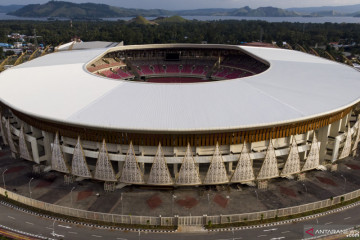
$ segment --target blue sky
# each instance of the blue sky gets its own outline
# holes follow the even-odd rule
[[[208,8],[238,8],[248,6],[255,8],[263,6],[271,6],[283,8],[298,7],[327,6],[360,4],[360,0],[67,0],[76,3],[90,2],[110,4],[109,5],[131,8],[143,8],[147,9],[156,8],[167,9],[171,10],[176,9],[185,9]],[[20,4],[23,5],[34,3],[45,3],[49,0],[0,0],[0,5]]]

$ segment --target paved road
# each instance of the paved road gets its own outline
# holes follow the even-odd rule
[[[55,239],[68,239],[91,240],[111,239],[118,240],[148,240],[152,239],[161,240],[168,240],[166,239],[179,240],[185,239],[208,240],[242,239],[246,240],[250,239],[265,240],[296,239],[301,239],[303,236],[303,228],[305,224],[317,224],[316,219],[301,222],[293,224],[288,224],[262,228],[242,230],[231,232],[215,232],[189,233],[143,233],[132,232],[114,231],[92,228],[59,222],[54,222],[50,220],[9,208],[0,204],[0,224],[11,228]],[[360,224],[360,205],[338,213],[328,215],[318,218],[318,224],[326,224],[356,225]],[[55,227],[55,237],[50,234],[53,232],[53,223]]]

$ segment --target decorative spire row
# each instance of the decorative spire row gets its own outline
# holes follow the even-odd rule
[[[66,162],[64,158],[63,152],[62,152],[58,134],[57,132],[55,138],[54,143],[52,149],[51,166],[52,170],[54,170],[68,174],[70,173],[70,168]]]
[[[107,148],[106,147],[106,143],[104,138],[103,140],[101,150],[100,150],[97,162],[96,161],[96,166],[94,176],[94,178],[99,180],[111,182],[115,182],[117,181],[116,177],[115,172],[109,159]]]
[[[3,141],[4,144],[7,145],[8,145],[7,137],[6,136],[6,132],[4,130],[2,119],[2,115],[0,111],[0,128]]]
[[[359,143],[360,141],[360,118],[357,122],[356,127],[357,125],[357,130],[356,137],[353,148],[352,147],[352,151],[356,151]]]
[[[176,179],[176,184],[179,185],[200,185],[201,183],[198,167],[196,166],[191,149],[189,142],[187,148],[180,170]]]
[[[27,159],[25,160],[33,161],[32,155],[30,153],[28,149],[28,147],[25,139],[24,130],[23,126],[22,125],[20,130],[19,137],[19,146],[20,158]]]
[[[295,141],[295,136],[292,136],[292,142],[287,160],[281,173],[281,176],[287,176],[301,172],[300,171],[300,159],[299,152],[297,146],[296,139]]]
[[[346,139],[344,145],[344,146],[341,153],[339,157],[339,159],[342,159],[348,157],[351,151],[351,142],[352,138],[351,134],[351,130],[350,126],[348,126],[348,130],[346,135]]]
[[[319,160],[319,152],[318,141],[315,132],[314,133],[314,134],[310,150],[305,163],[302,169],[302,171],[306,171],[317,168],[320,165]]]
[[[267,150],[265,158],[257,178],[259,180],[263,180],[272,178],[277,177],[279,176],[279,172],[277,162],[275,151],[272,143],[272,139],[270,139],[269,145]]]
[[[205,178],[203,182],[205,184],[221,184],[226,183],[229,181],[228,179],[226,170],[219,147],[219,145],[217,142],[215,149],[208,171]]]
[[[84,152],[80,141],[80,137],[78,137],[78,140],[74,150],[72,161],[72,174],[76,176],[87,178],[91,178],[92,176],[87,164]]]
[[[143,175],[137,161],[132,142],[130,142],[129,148],[127,153],[123,167],[122,172],[120,179],[120,183],[121,182],[132,184],[143,184],[145,183]]]
[[[158,149],[154,159],[147,183],[153,185],[173,185],[173,180],[171,176],[165,160],[164,154],[160,142],[158,148]]]
[[[10,125],[10,121],[11,120],[7,119],[6,126],[7,130],[8,142],[11,152],[15,153],[16,155],[18,152],[14,143],[11,132]]]
[[[255,178],[253,170],[252,163],[249,152],[247,147],[247,143],[245,141],[243,145],[243,146],[238,163],[234,172],[231,178],[231,182],[247,182],[255,180]]]

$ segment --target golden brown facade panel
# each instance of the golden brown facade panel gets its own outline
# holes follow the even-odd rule
[[[186,133],[182,134],[178,133],[144,133],[120,131],[114,131],[103,129],[86,128],[78,126],[74,126],[47,121],[29,116],[20,112],[10,109],[18,118],[30,125],[45,131],[54,133],[58,132],[62,136],[73,138],[80,136],[82,140],[101,142],[104,138],[107,143],[122,144],[129,145],[131,140],[134,145],[157,146],[160,141],[163,146],[181,146],[186,147],[189,142],[191,146],[214,146],[218,141],[220,145],[236,144],[240,144],[244,142],[254,142],[290,136],[296,134],[303,134],[310,130],[314,130],[328,125],[341,119],[351,111],[351,107],[336,113],[313,119],[295,123],[267,128],[211,133]],[[8,108],[2,104],[2,110]]]

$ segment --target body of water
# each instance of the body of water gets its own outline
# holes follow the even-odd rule
[[[250,17],[228,16],[181,16],[184,18],[190,20],[208,21],[231,20],[260,20],[270,22],[289,22],[312,23],[323,23],[327,22],[336,23],[356,23],[360,24],[360,17]],[[31,18],[25,17],[27,18],[13,16],[9,15],[6,15],[6,13],[0,13],[0,20],[27,20],[44,21],[48,21],[48,18]],[[101,20],[108,21],[112,21],[123,20],[127,21],[133,18],[131,17],[124,17],[120,18],[105,18]],[[150,20],[156,19],[153,17],[146,17]],[[68,19],[56,19],[59,20],[70,20]]]

